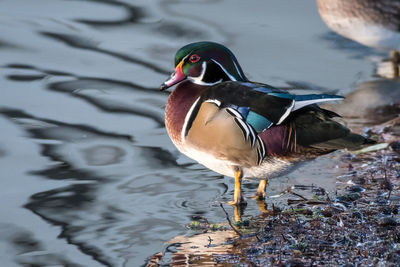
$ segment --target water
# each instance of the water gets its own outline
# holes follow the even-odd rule
[[[141,266],[153,253],[164,250],[164,242],[188,232],[184,226],[197,216],[203,216],[213,223],[226,220],[218,202],[231,200],[233,193],[233,181],[210,171],[178,153],[167,136],[163,123],[163,111],[168,93],[158,91],[159,86],[173,70],[173,56],[178,48],[192,41],[209,40],[224,43],[233,51],[250,79],[283,87],[310,88],[315,91],[347,94],[365,85],[378,89],[383,82],[389,87],[400,87],[396,82],[374,77],[375,61],[387,54],[357,44],[330,32],[320,19],[314,1],[137,1],[71,1],[51,0],[25,1],[3,0],[0,4],[0,167],[1,173],[0,216],[0,266],[38,266],[57,265],[80,266]],[[268,191],[269,195],[277,194],[291,184],[319,184],[334,192],[335,177],[341,173],[338,152],[311,162],[290,175],[271,181]],[[259,213],[254,202],[250,200],[245,216],[254,216]],[[246,182],[244,188],[246,196],[254,193],[257,184]],[[274,201],[283,205],[285,197]]]

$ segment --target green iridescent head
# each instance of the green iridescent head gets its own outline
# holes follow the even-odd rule
[[[175,56],[175,71],[168,80],[161,85],[161,90],[163,90],[185,80],[189,80],[194,83],[207,86],[213,85],[225,81],[247,81],[247,80],[238,62],[232,52],[224,46],[220,44],[212,42],[195,42],[187,45],[179,49]]]

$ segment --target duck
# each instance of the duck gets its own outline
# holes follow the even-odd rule
[[[400,0],[317,0],[317,5],[320,16],[327,26],[335,32],[343,36],[366,46],[373,47],[382,50],[386,50],[391,52],[391,59],[393,66],[394,77],[399,77],[400,59]]]
[[[342,100],[343,96],[328,94],[308,94],[296,95],[269,85],[248,80],[234,54],[225,46],[215,42],[203,41],[188,44],[179,49],[175,56],[175,69],[169,78],[161,84],[160,91],[176,86],[168,98],[165,109],[165,126],[168,134],[173,143],[180,152],[219,174],[234,178],[235,182],[233,200],[228,203],[235,206],[246,205],[246,200],[242,192],[241,185],[243,179],[253,179],[259,181],[255,197],[261,200],[266,198],[267,180],[287,174],[303,162],[338,149],[356,149],[374,141],[352,132],[344,125],[334,120],[339,116],[336,112],[321,108],[318,104],[330,101]]]

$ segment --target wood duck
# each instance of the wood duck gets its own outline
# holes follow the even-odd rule
[[[246,203],[241,191],[241,178],[261,179],[255,196],[261,199],[265,199],[267,180],[285,174],[300,162],[342,148],[353,149],[372,141],[352,132],[347,127],[331,119],[340,116],[333,112],[319,107],[317,103],[343,99],[343,96],[323,94],[293,95],[268,85],[249,81],[246,77],[233,53],[223,45],[212,42],[197,42],[186,45],[177,51],[175,58],[175,72],[161,86],[160,91],[176,85],[167,102],[165,112],[165,123],[169,136],[179,151],[218,173],[235,178],[234,200],[229,204],[236,205]]]

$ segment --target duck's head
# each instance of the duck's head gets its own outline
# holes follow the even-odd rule
[[[247,81],[247,80],[238,62],[232,52],[224,46],[220,44],[212,42],[195,42],[187,45],[179,49],[175,56],[175,69],[170,78],[161,85],[160,90],[164,90],[183,81],[188,80],[199,85],[210,86],[225,81]]]

